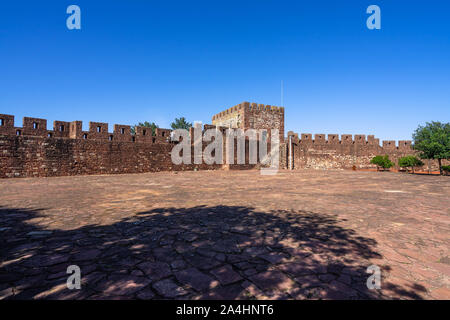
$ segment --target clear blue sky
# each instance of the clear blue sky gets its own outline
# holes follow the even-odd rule
[[[111,1],[19,1],[2,1],[0,8],[0,113],[16,115],[16,126],[22,126],[22,116],[47,118],[51,129],[53,120],[83,120],[86,129],[89,121],[109,122],[111,131],[113,124],[133,124],[145,120],[157,122],[161,127],[168,127],[175,117],[185,116],[191,121],[198,120],[210,124],[212,115],[243,101],[280,105],[280,81],[284,80],[286,132],[373,134],[382,139],[409,139],[417,125],[431,120],[450,121],[450,1],[373,0],[346,1],[244,1],[166,1]],[[381,7],[381,30],[367,30],[365,9],[373,3]],[[81,7],[81,30],[67,30],[66,25],[66,9],[71,3]]]

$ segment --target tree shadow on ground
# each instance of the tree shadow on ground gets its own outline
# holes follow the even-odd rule
[[[417,284],[400,286],[385,282],[382,275],[382,290],[368,290],[366,282],[369,275],[365,270],[372,264],[371,259],[379,259],[380,255],[375,250],[376,240],[359,236],[351,229],[341,228],[338,217],[302,211],[275,211],[261,212],[248,207],[214,206],[200,206],[188,208],[161,208],[145,212],[110,225],[89,225],[73,230],[48,230],[40,228],[28,221],[46,215],[43,209],[29,210],[0,208],[1,251],[0,276],[0,299],[256,299],[343,299],[420,298],[425,288]],[[68,290],[66,284],[69,275],[65,272],[69,265],[78,265],[81,269],[81,290]],[[389,266],[381,267],[383,273],[389,270]]]

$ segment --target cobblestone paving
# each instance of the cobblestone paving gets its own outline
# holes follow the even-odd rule
[[[258,171],[214,171],[98,176],[87,176],[0,180],[0,299],[310,299],[450,299],[449,209],[450,177],[424,176],[383,172],[326,171],[301,170],[293,172],[283,171],[274,176],[261,176]],[[73,264],[81,266],[82,290],[68,290],[66,268]],[[382,268],[381,290],[368,290],[366,268],[374,264]]]

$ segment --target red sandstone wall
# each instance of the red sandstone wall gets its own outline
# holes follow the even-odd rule
[[[34,118],[24,118],[23,128],[14,127],[14,116],[0,114],[0,144],[0,178],[76,175],[93,174],[134,173],[174,170],[213,169],[222,168],[222,165],[193,164],[189,165],[173,165],[171,158],[171,151],[174,145],[170,140],[171,130],[158,128],[154,137],[150,128],[136,127],[136,135],[131,135],[130,126],[122,125],[114,125],[114,133],[108,133],[108,123],[89,122],[89,131],[83,131],[81,121],[68,122],[54,121],[54,130],[47,130],[47,120]]]
[[[292,137],[294,168],[335,169],[376,169],[376,166],[369,162],[375,155],[388,155],[391,161],[395,163],[394,170],[399,170],[398,163],[398,158],[408,155],[415,155],[416,153],[411,147],[411,141],[399,141],[397,146],[395,141],[383,141],[381,147],[378,140],[373,136],[358,135],[353,136],[348,134],[343,134],[339,140],[339,134],[328,134],[328,138],[323,134],[301,134],[300,139],[297,133],[289,132],[287,135]],[[430,170],[434,171],[438,170],[438,165],[436,160],[428,161],[424,160],[425,165],[417,170],[428,171],[428,163],[430,163]],[[286,150],[287,158],[289,155],[289,137],[286,141],[287,146]],[[285,164],[287,168],[289,166],[288,158]]]
[[[88,140],[61,138],[52,138],[25,136],[17,137],[0,135],[0,178],[76,175],[127,173],[138,173],[160,171],[172,171],[200,169],[219,169],[221,165],[208,166],[204,164],[198,165],[173,165],[170,154],[173,144],[165,143],[150,144],[127,142],[107,142],[96,140]]]
[[[238,121],[239,125],[238,127],[245,130],[250,128],[255,129],[265,129],[270,131],[272,129],[279,129],[280,142],[283,142],[284,138],[284,108],[268,105],[244,102],[240,104],[219,113],[213,116],[212,119],[213,124],[229,121],[232,118],[236,120],[239,117]]]
[[[14,116],[0,114],[0,177],[25,177],[123,173],[136,173],[156,171],[230,168],[231,169],[248,169],[260,166],[248,164],[248,139],[246,139],[246,165],[236,165],[173,165],[170,156],[174,143],[169,141],[171,130],[158,128],[154,137],[150,128],[136,127],[136,135],[131,135],[130,126],[122,125],[114,125],[114,133],[108,133],[108,123],[90,122],[89,131],[83,131],[81,121],[65,122],[55,120],[53,130],[47,130],[47,119],[24,118],[23,128],[14,127]],[[381,147],[379,140],[373,136],[357,135],[345,135],[329,134],[328,138],[323,134],[301,134],[301,139],[294,132],[289,132],[287,137],[292,136],[293,168],[338,169],[371,169],[376,167],[369,163],[373,156],[387,154],[396,165],[399,157],[412,154],[411,141],[399,141],[397,147],[395,141],[383,141]],[[239,110],[243,111],[244,128],[268,129],[275,126],[284,131],[284,110],[244,103]],[[289,139],[280,144],[280,169],[289,168]],[[433,172],[438,170],[437,161],[430,161],[430,168]],[[237,145],[235,141],[235,163],[237,163]],[[422,170],[428,170],[428,163],[427,159]],[[205,125],[204,129],[215,128],[215,126]],[[223,134],[227,128],[219,127]],[[227,150],[223,139],[223,151]],[[191,130],[191,144],[194,137]],[[192,160],[195,155],[192,149]],[[208,143],[202,143],[204,148]]]
[[[270,131],[272,129],[278,129],[280,137],[280,142],[283,142],[284,138],[284,107],[279,107],[267,105],[252,103],[249,106],[248,103],[244,103],[245,108],[244,117],[244,128],[246,129],[250,128],[257,129],[265,129]]]

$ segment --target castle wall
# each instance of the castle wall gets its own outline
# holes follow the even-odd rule
[[[136,127],[136,135],[131,134],[130,126],[122,125],[114,125],[114,133],[108,133],[108,123],[89,122],[89,131],[82,131],[82,121],[71,122],[55,121],[53,130],[46,130],[46,119],[24,118],[23,128],[14,127],[14,116],[0,115],[0,148],[0,178],[99,174],[132,173],[202,169],[220,169],[222,165],[193,164],[193,145],[191,148],[192,160],[190,165],[173,165],[171,158],[171,151],[175,144],[170,141],[170,129],[156,129],[156,136],[152,136],[151,128]],[[208,144],[203,143],[203,148]]]
[[[115,141],[107,142],[96,140],[87,140],[25,136],[19,137],[0,135],[0,178],[19,177],[33,177],[79,175],[106,174],[133,173],[191,170],[197,169],[204,170],[221,169],[222,165],[193,164],[193,157],[190,165],[173,165],[171,158],[171,150],[175,144],[169,143],[144,143],[122,142]],[[191,155],[194,152],[192,146]]]
[[[284,107],[279,107],[253,103],[249,104],[249,106],[245,103],[246,104],[244,120],[245,124],[245,128],[262,129],[269,130],[274,129],[278,129],[280,137],[280,142],[283,142],[284,138]]]
[[[0,178],[15,177],[28,177],[96,174],[132,173],[202,169],[244,169],[259,168],[260,164],[249,164],[249,139],[245,143],[246,149],[245,164],[237,164],[237,142],[234,143],[234,164],[226,164],[226,138],[223,139],[223,164],[207,165],[206,163],[194,164],[193,129],[190,130],[192,160],[190,165],[173,165],[171,157],[171,152],[176,143],[171,141],[171,129],[157,128],[154,136],[150,127],[135,127],[135,134],[131,134],[131,126],[114,124],[112,134],[107,123],[89,122],[89,131],[82,131],[82,121],[67,122],[63,121],[54,121],[53,130],[47,130],[47,120],[43,119],[24,117],[23,127],[14,127],[14,116],[0,114]],[[213,117],[213,122],[218,123],[232,119],[240,119],[235,125],[243,129],[267,129],[276,128],[280,129],[280,169],[289,168],[289,156],[292,151],[294,169],[304,168],[325,169],[376,169],[375,165],[369,163],[374,156],[387,154],[397,167],[397,159],[403,156],[415,154],[410,141],[399,141],[397,146],[395,141],[380,141],[373,136],[342,134],[312,134],[304,133],[300,135],[289,131],[287,140],[281,138],[284,133],[284,109],[275,107],[245,102]],[[421,169],[427,172],[429,163],[431,171],[438,171],[437,161],[424,160],[425,165]],[[203,130],[217,128],[225,135],[226,127],[211,125],[205,125]],[[203,149],[210,143],[202,142]],[[292,139],[292,150],[289,142]]]
[[[268,130],[269,134],[271,129],[279,129],[280,142],[283,142],[284,136],[284,107],[279,107],[254,103],[244,102],[217,114],[212,117],[212,121],[213,125],[235,128],[248,129],[261,129]]]
[[[381,155],[388,155],[390,160],[395,163],[394,170],[399,170],[398,163],[398,158],[410,155],[416,155],[416,153],[411,147],[411,141],[399,141],[397,146],[394,140],[382,141],[381,147],[379,140],[372,135],[367,136],[361,135],[342,134],[340,140],[338,134],[314,134],[304,133],[300,135],[289,131],[286,143],[289,149],[289,136],[291,136],[292,142],[293,164],[294,169],[304,168],[323,169],[376,169],[376,165],[371,164],[370,161],[374,156]],[[438,165],[436,160],[428,161],[424,160],[424,166],[416,169],[420,170],[427,171],[430,163],[430,170],[434,171],[438,170]],[[289,164],[287,160],[285,167],[287,168]]]
[[[245,112],[245,108],[243,104],[240,104],[235,106],[217,114],[212,117],[212,125],[229,128],[238,128],[245,129],[244,122]]]

